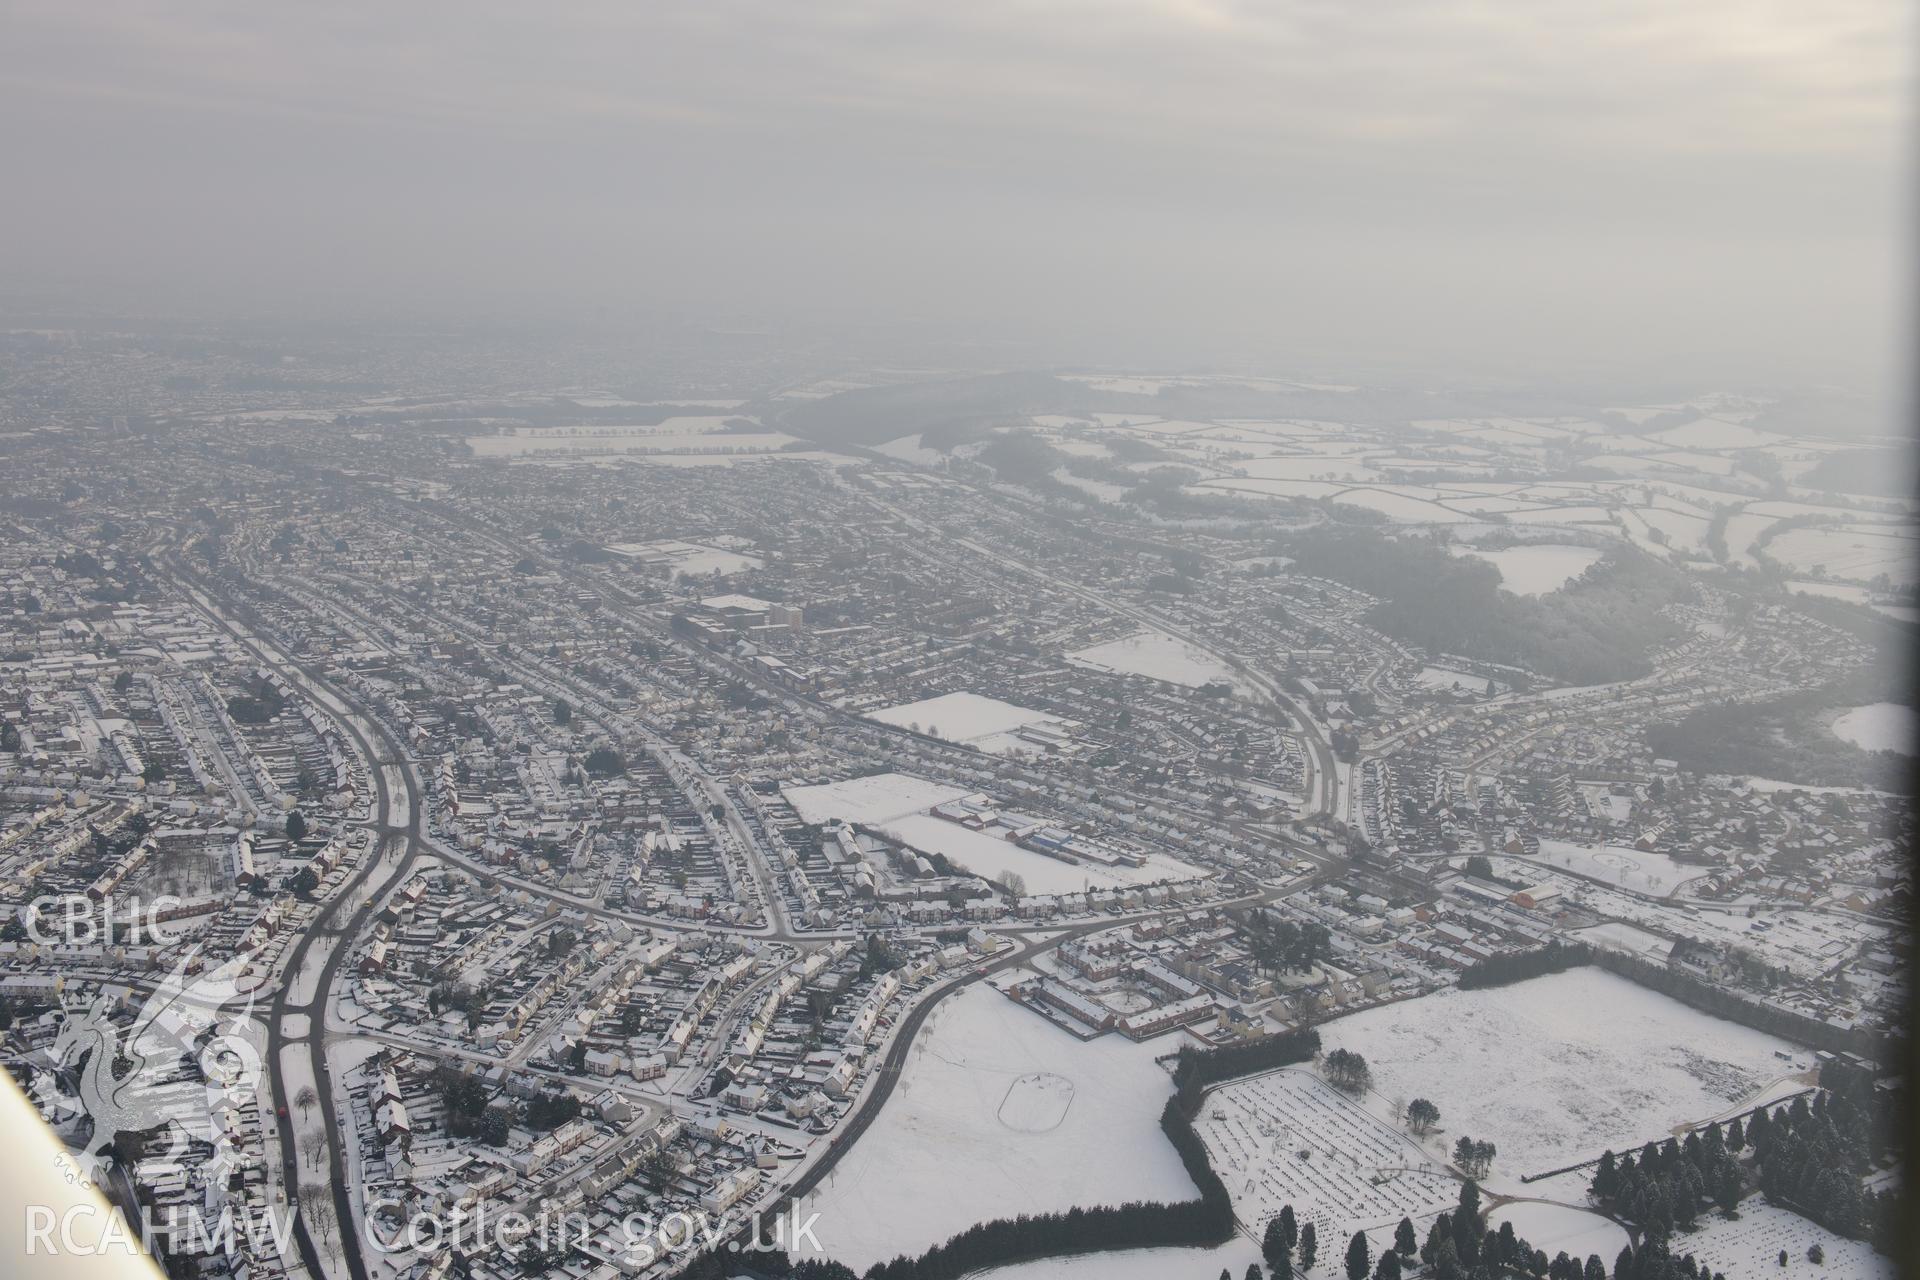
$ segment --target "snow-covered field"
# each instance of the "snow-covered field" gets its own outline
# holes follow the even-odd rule
[[[783,794],[804,822],[815,824],[836,820],[875,824],[910,815],[971,793],[965,788],[944,784],[902,773],[890,772],[833,783],[783,788]]]
[[[1819,527],[1794,528],[1778,535],[1766,547],[1768,556],[1796,571],[1865,582],[1884,572],[1896,585],[1914,581],[1914,541],[1900,525],[1877,526],[1849,525],[1835,528]]]
[[[1321,498],[1345,491],[1347,487],[1343,482],[1231,477],[1195,483],[1186,487],[1186,491],[1204,495],[1218,492],[1245,495],[1286,498],[1294,497]]]
[[[1920,737],[1920,718],[1913,707],[1889,702],[1881,702],[1852,708],[1836,717],[1830,724],[1831,731],[1843,740],[1868,751],[1893,751],[1908,755],[1915,754],[1916,737]]]
[[[1635,892],[1657,896],[1669,895],[1682,881],[1702,875],[1703,869],[1685,867],[1663,854],[1641,851],[1628,846],[1609,845],[1593,847],[1560,840],[1542,839],[1538,861]],[[1522,864],[1533,859],[1517,859]]]
[[[979,1272],[971,1280],[1213,1280],[1224,1270],[1235,1278],[1243,1277],[1248,1266],[1263,1261],[1257,1243],[1242,1233],[1217,1248],[1175,1248],[1128,1250],[1040,1260]]]
[[[875,1262],[923,1250],[970,1226],[993,1218],[1142,1199],[1185,1200],[1198,1194],[1157,1123],[1172,1082],[1153,1057],[1170,1052],[1169,1040],[1139,1044],[1112,1035],[1084,1043],[981,983],[937,1006],[911,1051],[895,1091],[878,1118],[805,1207],[821,1214],[815,1231],[827,1254],[863,1272]]]
[[[1051,474],[1053,479],[1083,492],[1104,502],[1117,502],[1130,491],[1128,487],[1076,475],[1063,468],[1056,468]]]
[[[1067,735],[1079,727],[1076,723],[1043,712],[965,691],[958,691],[867,713],[867,718],[895,726],[911,728],[948,741],[969,745],[989,754],[1003,755],[1019,751],[1038,753],[1042,748],[1017,736],[1016,731],[1027,726],[1041,726]]]
[[[1488,693],[1491,683],[1487,678],[1436,666],[1424,666],[1415,678],[1415,683],[1423,687],[1452,691],[1456,686],[1461,690],[1483,694]]]
[[[1627,1230],[1600,1214],[1561,1205],[1520,1201],[1503,1206],[1488,1215],[1488,1225],[1496,1229],[1505,1221],[1512,1222],[1515,1234],[1551,1257],[1562,1251],[1582,1261],[1596,1253],[1610,1269],[1621,1248],[1630,1243]]]
[[[1516,595],[1531,596],[1547,594],[1559,589],[1583,573],[1601,558],[1602,552],[1599,548],[1559,544],[1538,544],[1493,550],[1459,549],[1458,554],[1467,554],[1492,564],[1499,570],[1503,588]]]
[[[1669,940],[1629,924],[1616,921],[1609,922],[1576,931],[1571,935],[1578,940],[1632,954],[1664,960],[1670,954],[1673,945]]]
[[[1196,1125],[1245,1229],[1256,1233],[1289,1202],[1301,1221],[1313,1220],[1322,1239],[1342,1242],[1357,1229],[1390,1228],[1403,1216],[1423,1217],[1449,1207],[1458,1197],[1458,1181],[1401,1130],[1348,1099],[1310,1070],[1289,1068],[1224,1085],[1210,1093]]]
[[[1690,423],[1655,433],[1648,438],[1664,445],[1689,449],[1741,449],[1776,443],[1784,437],[1717,418],[1703,417]]]
[[[1237,469],[1250,478],[1276,480],[1312,480],[1343,481],[1349,485],[1388,479],[1386,475],[1377,469],[1350,456],[1332,455],[1296,455],[1251,460],[1238,464]]]
[[[1133,635],[1066,654],[1066,660],[1072,664],[1119,674],[1140,675],[1188,687],[1199,687],[1215,681],[1232,681],[1233,673],[1213,657],[1182,640],[1159,631],[1143,630]]]
[[[1471,517],[1452,510],[1407,490],[1408,486],[1386,487],[1362,488],[1349,490],[1336,496],[1333,501],[1339,504],[1362,507],[1380,513],[1395,523],[1462,523],[1471,521]]]
[[[1359,1013],[1321,1026],[1324,1046],[1359,1051],[1373,1068],[1374,1100],[1395,1113],[1414,1097],[1428,1097],[1441,1111],[1440,1131],[1428,1139],[1431,1151],[1444,1152],[1462,1135],[1495,1142],[1498,1149],[1489,1188],[1518,1192],[1517,1178],[1667,1137],[1673,1126],[1713,1119],[1786,1075],[1812,1067],[1812,1055],[1789,1042],[1696,1011],[1601,969],[1581,968],[1496,989],[1444,992]]]
[[[1505,515],[1505,523],[1624,539],[1652,555],[1684,562],[1708,559],[1705,535],[1716,508],[1742,508],[1725,531],[1731,563],[1753,566],[1756,540],[1790,514],[1824,514],[1843,524],[1783,530],[1766,549],[1773,560],[1862,584],[1881,571],[1904,583],[1915,579],[1912,521],[1839,503],[1756,498],[1756,478],[1738,452],[1751,447],[1772,455],[1792,478],[1834,447],[1828,440],[1787,438],[1738,421],[1748,410],[1703,413],[1697,405],[1655,411],[1644,435],[1620,430],[1622,423],[1565,416],[1547,418],[1417,419],[1409,424],[1423,447],[1410,452],[1407,442],[1358,424],[1300,419],[1167,420],[1145,413],[1040,414],[1032,422],[1057,448],[1082,454],[1104,449],[1106,439],[1150,440],[1161,457],[1131,464],[1139,472],[1173,461],[1197,472],[1184,491],[1199,495],[1321,500],[1373,510],[1395,524],[1445,526],[1472,532],[1486,515]],[[1561,544],[1547,556],[1516,547],[1506,589],[1528,595],[1558,588],[1593,549]],[[1494,479],[1503,464],[1524,458],[1536,466],[1555,443],[1573,445],[1596,474],[1581,479],[1526,483]],[[1424,483],[1401,479],[1408,472],[1420,472]]]
[[[1045,1133],[1062,1123],[1077,1094],[1076,1086],[1068,1078],[1048,1072],[1032,1072],[1018,1078],[1010,1085],[998,1111],[998,1120],[1007,1127],[1019,1132]]]

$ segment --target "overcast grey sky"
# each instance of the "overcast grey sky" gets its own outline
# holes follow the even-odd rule
[[[1072,355],[1246,358],[1299,352],[1688,374],[1742,373],[1867,381],[1887,374],[1907,276],[1912,5],[1895,0],[1356,0],[869,3],[841,0],[394,3],[358,0],[305,4],[8,0],[0,9],[0,124],[7,186],[0,268],[15,283],[62,282],[182,305],[505,307],[629,301],[736,318],[838,312],[1018,335]]]

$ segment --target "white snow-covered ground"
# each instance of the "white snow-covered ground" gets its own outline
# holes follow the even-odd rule
[[[1455,554],[1467,554],[1492,564],[1500,571],[1502,588],[1516,595],[1537,596],[1555,591],[1583,573],[1601,558],[1602,552],[1599,548],[1558,544],[1538,544],[1491,550],[1458,547]]]
[[[1083,492],[1104,502],[1117,502],[1130,491],[1127,487],[1075,475],[1064,468],[1056,468],[1051,474],[1053,479]]]
[[[1036,725],[1070,736],[1078,727],[1077,723],[1043,712],[970,692],[958,691],[867,713],[867,718],[891,725],[912,728],[944,740],[969,745],[989,754],[1003,755],[1019,751],[1038,753],[1042,748],[1015,735],[1017,730]]]
[[[1601,969],[1581,968],[1496,989],[1444,992],[1359,1013],[1321,1026],[1323,1046],[1360,1052],[1371,1066],[1374,1088],[1369,1104],[1396,1115],[1415,1096],[1430,1099],[1441,1110],[1440,1130],[1427,1139],[1428,1150],[1446,1154],[1461,1135],[1497,1144],[1490,1190],[1533,1196],[1516,1179],[1663,1138],[1678,1124],[1706,1121],[1812,1065],[1812,1055],[1787,1041],[1703,1014]]]
[[[1843,740],[1868,751],[1892,751],[1907,755],[1916,755],[1916,739],[1920,737],[1920,717],[1913,707],[1890,702],[1881,702],[1852,708],[1837,716],[1830,724],[1830,731]]]
[[[1415,683],[1423,687],[1450,690],[1457,686],[1462,690],[1483,694],[1489,691],[1491,682],[1487,678],[1430,665],[1422,668],[1415,678]]]
[[[1066,655],[1066,661],[1072,664],[1119,674],[1139,675],[1183,686],[1196,688],[1217,681],[1233,682],[1232,671],[1208,654],[1186,642],[1163,632],[1143,629],[1133,635],[1081,649]]]
[[[1906,585],[1914,580],[1913,558],[1914,540],[1903,526],[1854,524],[1840,527],[1807,527],[1791,529],[1778,535],[1765,547],[1768,556],[1796,572],[1833,577],[1864,583],[1883,573],[1896,585]]]
[[[1589,846],[1560,840],[1542,839],[1538,861],[1632,891],[1657,896],[1669,895],[1683,881],[1704,874],[1705,868],[1689,868],[1660,853],[1643,851],[1621,845]]]
[[[1575,931],[1573,936],[1579,940],[1636,955],[1644,956],[1664,961],[1671,952],[1673,945],[1669,940],[1634,926],[1616,921],[1609,922]]]
[[[1709,417],[1702,417],[1690,423],[1654,433],[1649,438],[1664,445],[1693,449],[1734,449],[1755,447],[1779,442],[1783,437],[1736,423]]]
[[[1867,1244],[1845,1239],[1757,1195],[1741,1203],[1739,1221],[1728,1221],[1715,1214],[1707,1215],[1694,1233],[1675,1235],[1670,1243],[1676,1257],[1692,1253],[1708,1272],[1723,1272],[1732,1280],[1751,1280],[1762,1276],[1804,1280],[1819,1276],[1825,1280],[1891,1280],[1898,1272],[1892,1260],[1873,1251]],[[1825,1259],[1818,1265],[1807,1260],[1807,1249],[1819,1243]],[[1781,1249],[1789,1255],[1784,1269],[1777,1262]]]
[[[1153,1058],[1172,1051],[1169,1040],[1139,1044],[1112,1035],[1084,1043],[982,983],[938,1006],[916,1040],[897,1087],[879,1117],[805,1206],[821,1214],[815,1231],[827,1254],[860,1271],[902,1253],[916,1254],[979,1222],[995,1218],[1142,1199],[1187,1200],[1198,1194],[1157,1123],[1172,1081]]]
[[[1488,1225],[1496,1229],[1505,1221],[1512,1222],[1515,1234],[1551,1257],[1562,1251],[1581,1261],[1596,1253],[1610,1270],[1620,1250],[1630,1242],[1626,1228],[1599,1214],[1562,1205],[1519,1201],[1505,1205],[1489,1214]]]
[[[319,977],[334,948],[340,943],[335,935],[319,935],[303,955],[304,962],[298,971],[286,977],[290,988],[289,1003],[296,1005],[310,1005],[317,994]]]
[[[313,1073],[308,1043],[294,1042],[283,1046],[280,1057],[280,1078],[285,1095],[275,1099],[276,1105],[288,1108],[296,1135],[296,1180],[299,1188],[317,1187],[330,1188],[331,1182],[324,1158],[327,1143],[319,1108],[304,1109],[293,1102],[305,1088],[321,1089]],[[316,1232],[320,1241],[339,1241],[342,1225],[329,1218]],[[330,1249],[339,1249],[336,1242]]]
[[[1408,486],[1381,486],[1347,490],[1332,499],[1335,503],[1356,506],[1379,512],[1395,523],[1418,524],[1442,524],[1471,522],[1471,517],[1452,510],[1417,494],[1408,492]]]
[[[1391,1228],[1405,1215],[1419,1220],[1456,1203],[1460,1187],[1455,1177],[1405,1133],[1338,1092],[1310,1069],[1289,1068],[1234,1082],[1212,1090],[1194,1127],[1208,1147],[1215,1170],[1226,1186],[1243,1227],[1257,1233],[1290,1202],[1301,1221],[1315,1221],[1322,1239],[1344,1242],[1357,1229]]]
[[[923,812],[936,805],[971,794],[970,790],[902,773],[891,772],[826,784],[783,788],[783,794],[804,822],[817,824],[835,820],[875,824]]]
[[[1263,1262],[1256,1242],[1244,1235],[1237,1235],[1219,1248],[1175,1248],[1129,1250],[1041,1260],[978,1272],[971,1280],[1215,1280],[1224,1268],[1236,1280],[1243,1277],[1249,1264]]]

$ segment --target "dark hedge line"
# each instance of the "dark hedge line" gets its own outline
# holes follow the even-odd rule
[[[1462,990],[1494,988],[1566,970],[1593,962],[1593,951],[1584,945],[1556,943],[1530,951],[1497,955],[1470,966],[1462,972],[1458,985]]]

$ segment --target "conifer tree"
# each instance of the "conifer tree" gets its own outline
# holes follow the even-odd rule
[[[1371,1261],[1370,1248],[1364,1232],[1356,1231],[1350,1240],[1345,1259],[1345,1267],[1348,1280],[1367,1280],[1371,1270]]]

